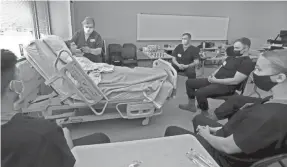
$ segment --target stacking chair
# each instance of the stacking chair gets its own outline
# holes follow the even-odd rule
[[[122,55],[122,46],[119,44],[110,44],[108,45],[109,57],[109,64],[118,65],[116,66],[121,66],[122,64],[122,58],[123,60],[121,53]]]
[[[123,66],[134,67],[138,65],[137,62],[137,58],[136,51],[137,53],[137,48],[134,44],[130,43],[126,43],[123,45],[122,54],[121,53],[123,60],[122,59],[122,64]]]

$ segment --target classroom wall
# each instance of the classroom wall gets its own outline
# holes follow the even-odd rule
[[[70,5],[70,1],[67,0],[63,1],[55,1],[49,0],[50,21],[51,25],[51,32],[54,36],[55,35],[62,37],[65,40],[67,40],[71,38],[72,34],[72,25]]]
[[[141,13],[170,14],[196,15],[205,16],[228,16],[230,19],[228,34],[228,40],[231,41],[244,36],[252,39],[252,48],[258,48],[265,43],[268,38],[275,38],[281,29],[287,29],[287,2],[250,2],[246,1],[238,2],[203,2],[195,1],[191,2],[181,1],[183,2],[161,1],[120,1],[109,2],[99,1],[75,1],[73,5],[75,30],[80,29],[81,27],[81,21],[87,16],[95,17],[96,25],[96,29],[107,42],[108,43],[118,43],[122,44],[128,42],[134,43],[139,47],[149,44],[157,44],[162,45],[166,43],[171,43],[175,44],[181,41],[171,42],[157,42],[153,41],[147,42],[136,42],[136,14]],[[196,46],[199,42],[195,42]]]

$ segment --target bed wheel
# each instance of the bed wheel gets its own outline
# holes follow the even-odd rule
[[[149,124],[150,118],[151,117],[149,117],[145,118],[142,122],[142,125],[145,126]]]

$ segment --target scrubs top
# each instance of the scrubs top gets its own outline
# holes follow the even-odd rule
[[[199,59],[199,55],[200,49],[191,45],[192,46],[189,46],[184,52],[183,44],[179,44],[174,50],[172,53],[172,56],[174,56],[179,64],[182,64],[187,65],[193,63],[195,59]]]
[[[79,49],[80,48],[85,46],[89,46],[87,47],[95,49],[98,48],[103,48],[103,41],[100,35],[95,31],[92,32],[87,40],[85,40],[85,34],[83,29],[78,31],[77,31],[72,38],[71,42],[72,41],[75,42],[75,43]],[[92,61],[95,62],[99,62],[101,58],[100,56],[91,54],[90,53],[86,53],[83,55]]]
[[[215,78],[219,79],[232,78],[234,77],[237,71],[248,76],[249,76],[252,71],[254,70],[255,66],[250,57],[248,56],[238,57],[232,56],[228,56],[230,57],[227,57],[222,66],[216,74],[215,73]]]
[[[238,111],[222,128],[216,132],[217,136],[227,137],[233,134],[233,137],[236,144],[242,151],[243,153],[229,155],[220,152],[220,154],[224,156],[228,160],[230,164],[225,166],[240,166],[247,166],[261,159],[283,153],[287,153],[287,142],[286,138],[287,134],[287,102],[285,101],[284,103],[270,100],[266,103],[262,104],[256,104],[251,107]],[[238,165],[232,164],[233,160],[239,161],[243,163]]]
[[[73,167],[75,163],[75,159],[68,146],[63,132],[62,128],[58,126],[55,122],[51,122],[47,120],[42,119],[38,119],[25,116],[19,113],[13,116],[11,120],[5,124],[1,126],[2,133],[1,140],[1,166],[4,167],[69,167]]]

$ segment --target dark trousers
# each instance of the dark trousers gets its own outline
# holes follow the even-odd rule
[[[234,156],[228,155],[213,148],[204,138],[199,135],[194,134],[194,133],[182,128],[174,126],[171,126],[167,128],[165,132],[165,136],[172,136],[185,134],[189,134],[194,135],[201,144],[206,150],[221,167],[241,167],[250,166],[251,163],[244,162],[239,160],[239,159],[234,158]],[[207,125],[211,127],[218,127],[223,126],[223,125],[200,114],[194,117],[193,122],[194,132],[195,132],[198,125],[205,126]]]
[[[262,101],[262,99],[261,98],[245,96],[239,95],[235,95],[237,96],[231,96],[228,100],[223,103],[217,108],[216,108],[214,112],[217,118],[218,119],[220,120],[232,117],[238,110],[246,104],[249,103],[257,103]]]
[[[208,102],[207,98],[211,97],[228,95],[234,93],[236,87],[234,86],[225,85],[219,84],[210,83],[207,78],[198,78],[196,79],[188,79],[186,82],[186,88],[187,94],[190,99],[194,99],[196,97],[198,103],[198,107],[202,110],[208,110]]]
[[[192,79],[196,78],[196,72],[194,67],[190,67],[184,70],[180,70],[179,67],[174,64],[172,64],[172,65],[177,72],[181,72],[185,74],[186,77],[187,75],[188,79]]]
[[[103,62],[102,55],[101,54],[99,55],[94,55],[89,53],[85,53],[83,56],[87,58],[91,61],[95,63],[99,63]]]
[[[97,144],[110,143],[110,140],[108,136],[102,133],[95,133],[87,136],[81,137],[83,138],[74,139],[73,142],[74,146],[89,145]]]

